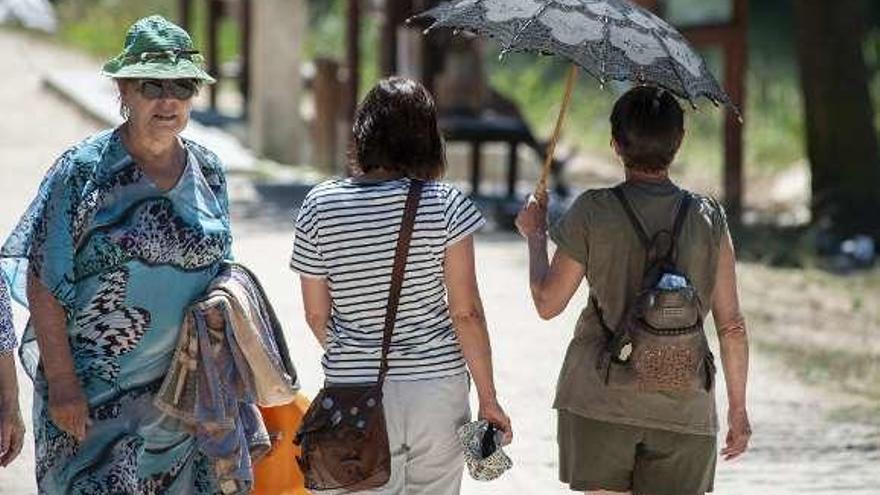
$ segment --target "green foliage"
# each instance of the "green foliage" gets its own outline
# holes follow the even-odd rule
[[[319,1],[310,1],[308,5],[310,30],[305,48],[305,53],[308,58],[324,57],[335,58],[341,60],[345,55],[345,33],[346,29],[345,6],[343,2],[321,0]]]
[[[727,21],[732,17],[733,9],[733,0],[714,0],[710,1],[702,0],[665,0],[663,3],[663,13],[665,18],[676,25],[692,25],[704,23],[722,23]]]
[[[59,35],[63,42],[83,49],[102,58],[108,58],[117,54],[121,49],[127,29],[133,22],[142,17],[154,14],[159,14],[174,20],[176,2],[172,0],[143,0],[136,2],[117,0],[66,0],[58,3],[58,13],[61,27]]]
[[[112,57],[120,51],[127,31],[131,24],[143,17],[155,14],[163,15],[174,22],[178,22],[177,0],[141,0],[137,1],[115,0],[63,0],[58,3],[58,12],[61,27],[59,36],[64,43],[81,48],[92,54],[102,58]],[[226,17],[220,24],[218,36],[220,60],[224,62],[235,58],[239,51],[238,27],[233,19]],[[207,48],[206,24],[207,15],[206,2],[195,1],[193,5],[192,24],[189,31],[196,45],[204,52]]]
[[[805,154],[803,114],[793,36],[792,16],[788,2],[777,0],[751,1],[747,98],[745,109],[745,157],[747,176],[752,177],[773,174],[803,161]],[[567,65],[557,59],[526,54],[514,54],[499,62],[497,45],[487,42],[485,52],[488,72],[492,86],[505,96],[515,101],[538,134],[545,137],[551,132],[561,100]],[[58,3],[62,24],[61,37],[65,43],[80,47],[101,57],[108,57],[118,53],[128,26],[136,19],[155,12],[176,19],[177,0],[62,0]],[[601,88],[599,82],[583,74],[578,83],[565,129],[565,141],[583,150],[610,157],[608,116],[614,100],[627,86],[612,82]],[[723,148],[723,113],[706,101],[699,101],[697,109],[688,109],[688,134],[676,165],[678,172],[686,174],[696,170],[720,180]],[[345,60],[345,2],[341,0],[309,0],[309,33],[304,48],[305,58],[322,56]],[[364,13],[361,28],[361,95],[378,80],[378,22]],[[729,15],[730,0],[707,4],[702,0],[668,0],[668,13],[683,23],[705,18],[719,19]],[[871,86],[874,98],[880,108],[880,23],[872,21],[873,28],[865,43],[866,60],[872,75]],[[238,55],[238,31],[232,20],[227,18],[220,29],[221,62]],[[205,2],[193,2],[194,10],[191,32],[198,46],[205,48]],[[708,49],[703,54],[717,75],[722,76],[722,57],[718,49]],[[880,128],[880,111],[876,120]]]

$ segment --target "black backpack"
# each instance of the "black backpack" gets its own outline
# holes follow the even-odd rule
[[[665,229],[658,232],[652,237],[646,232],[620,186],[611,190],[619,201],[646,251],[645,267],[639,293],[625,309],[622,318],[615,328],[608,328],[595,295],[591,297],[591,303],[595,309],[605,333],[606,340],[598,361],[599,372],[607,386],[648,392],[665,391],[709,391],[713,387],[715,370],[714,357],[710,351],[703,327],[702,306],[699,296],[688,277],[677,265],[677,242],[693,199],[691,193],[685,192],[674,219],[671,230]]]

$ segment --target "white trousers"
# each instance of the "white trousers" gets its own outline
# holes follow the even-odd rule
[[[459,495],[464,463],[462,450],[456,434],[457,428],[469,421],[470,409],[468,400],[469,386],[469,374],[463,373],[451,377],[412,381],[385,381],[383,402],[391,453],[391,476],[388,484],[379,489],[349,493],[376,495]],[[335,491],[328,492],[315,492],[322,495],[329,493],[346,493]]]

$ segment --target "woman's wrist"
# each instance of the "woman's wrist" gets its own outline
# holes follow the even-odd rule
[[[50,374],[51,373],[46,373],[46,380],[50,387],[59,388],[66,388],[72,386],[79,386],[80,384],[79,379],[73,370],[69,371],[61,371]]]
[[[547,234],[546,230],[542,229],[530,233],[525,237],[530,245],[545,245],[547,240]]]
[[[480,406],[487,405],[497,404],[497,397],[496,392],[492,386],[491,390],[481,391],[478,390],[478,402]]]
[[[11,403],[15,403],[17,408],[18,403],[18,394],[19,392],[17,380],[17,375],[15,367],[14,359],[11,352],[0,353],[0,408],[4,409]]]
[[[19,407],[19,390],[16,384],[9,386],[3,386],[0,390],[0,414],[5,414],[11,411],[18,411]]]

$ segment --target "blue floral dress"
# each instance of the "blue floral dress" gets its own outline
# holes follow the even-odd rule
[[[167,192],[159,189],[129,156],[116,129],[94,135],[64,153],[46,175],[37,196],[0,252],[0,260],[14,297],[24,303],[25,274],[31,269],[68,312],[68,334],[77,374],[89,402],[92,424],[82,444],[55,426],[46,408],[47,385],[41,370],[33,329],[29,324],[22,339],[21,359],[35,383],[34,426],[36,441],[36,478],[41,494],[200,494],[216,492],[213,476],[194,439],[180,424],[161,415],[151,402],[171,361],[185,307],[203,293],[231,249],[226,182],[217,156],[197,144],[184,140],[187,153],[186,167],[177,184]]]

